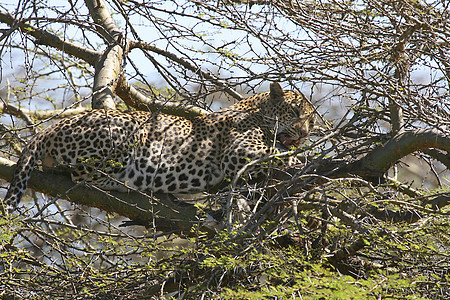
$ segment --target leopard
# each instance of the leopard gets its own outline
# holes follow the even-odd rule
[[[263,158],[283,149],[296,148],[306,139],[315,124],[315,108],[302,93],[283,89],[278,82],[271,82],[269,91],[253,95],[234,104],[211,113],[192,117],[183,117],[156,112],[144,111],[95,109],[62,119],[37,133],[23,150],[17,163],[15,171],[4,201],[8,210],[16,209],[25,191],[32,172],[40,160],[42,167],[61,166],[70,170],[72,181],[90,184],[102,189],[123,192],[131,189],[171,194],[192,194],[208,191],[235,177],[242,168],[251,161]],[[262,174],[261,168],[254,166],[246,171],[255,178]]]

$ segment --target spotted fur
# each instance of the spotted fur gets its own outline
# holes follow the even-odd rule
[[[314,123],[314,108],[307,102],[302,94],[291,91],[283,91],[278,83],[271,83],[270,92],[257,94],[229,107],[207,115],[188,119],[164,114],[138,111],[94,110],[62,120],[50,126],[36,135],[24,150],[18,162],[14,177],[5,198],[5,205],[15,208],[23,195],[32,170],[40,159],[44,165],[62,165],[71,168],[73,182],[85,181],[104,189],[125,191],[129,188],[166,193],[183,193],[188,194],[206,191],[222,182],[226,178],[233,178],[241,168],[251,160],[257,159],[273,153],[274,134],[289,147],[297,142],[308,134]]]

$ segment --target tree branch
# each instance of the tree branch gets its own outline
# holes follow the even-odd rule
[[[167,231],[188,231],[197,221],[197,210],[193,205],[185,204],[178,204],[172,201],[168,195],[158,194],[153,197],[145,194],[132,191],[127,193],[123,193],[112,191],[105,192],[94,188],[89,188],[80,184],[74,184],[71,180],[69,176],[48,171],[43,172],[34,170],[28,184],[28,188],[56,197],[60,197],[74,203],[98,208],[108,212],[113,212],[131,219],[134,223],[142,225],[155,224],[156,230]],[[0,178],[11,181],[15,167],[14,162],[0,157]]]
[[[63,118],[75,115],[88,110],[86,107],[80,107],[69,109],[64,109],[44,110],[40,111],[40,110],[33,111],[25,108],[20,108],[16,106],[10,104],[6,104],[0,103],[0,113],[7,113],[15,116],[24,120],[28,125],[32,125],[30,117],[34,119],[41,120],[47,119],[56,116],[59,118]]]
[[[400,159],[413,152],[431,148],[435,148],[450,152],[450,136],[446,136],[434,129],[423,129],[419,130],[403,132],[394,136],[385,144],[376,148],[367,155],[361,160],[361,167],[365,170],[371,170],[384,173],[395,163]]]
[[[428,155],[437,160],[443,164],[450,170],[450,156],[447,152],[447,154],[441,152],[441,151],[434,149],[424,149],[426,150],[422,150],[422,152]]]
[[[92,103],[92,107],[96,109],[115,109],[116,107],[114,101],[114,91],[116,87],[118,78],[122,70],[122,65],[124,53],[121,45],[122,33],[116,25],[107,6],[103,0],[84,0],[94,21],[98,25],[97,28],[104,38],[111,44],[106,50],[99,61],[95,65],[95,72]]]
[[[420,27],[415,26],[411,26],[405,30],[399,38],[399,42],[393,47],[392,52],[392,56],[391,60],[395,66],[394,78],[396,79],[395,86],[395,90],[403,90],[406,85],[407,74],[409,73],[409,69],[410,65],[408,61],[408,57],[405,53],[405,47],[413,33],[413,32]],[[403,129],[404,124],[403,109],[394,99],[389,99],[389,109],[391,120],[392,133],[400,133]]]
[[[190,107],[177,103],[167,101],[163,101],[153,98],[148,97],[132,86],[124,77],[125,76],[120,76],[115,92],[126,104],[137,109],[144,110],[149,110],[153,112],[159,111],[163,113],[185,117],[190,117],[202,115],[206,114],[207,112],[197,107]]]
[[[49,46],[53,47],[75,57],[76,57],[85,61],[92,65],[94,65],[101,53],[90,49],[79,46],[61,39],[60,37],[54,34],[48,32],[28,23],[15,18],[9,14],[0,12],[0,22],[7,24],[12,28],[8,31],[10,32],[14,31],[16,28],[20,28],[24,32],[32,36],[36,39],[35,43],[37,44]],[[7,37],[7,34],[3,35]]]
[[[315,172],[335,178],[348,176],[348,174],[359,175],[366,179],[371,180],[375,178],[383,177],[385,172],[400,159],[413,152],[433,148],[439,149],[450,152],[450,136],[444,134],[434,129],[418,129],[420,130],[402,132],[396,135],[384,144],[372,150],[365,156],[353,162],[343,166],[341,163],[326,162],[320,165]],[[338,168],[331,174],[328,173],[333,169],[333,165]]]
[[[116,107],[114,100],[114,91],[117,85],[117,81],[122,69],[123,51],[120,45],[114,45],[109,47],[104,53],[101,58],[95,66],[95,71],[92,102],[92,108],[97,109],[115,109]]]
[[[216,77],[212,74],[208,72],[203,71],[199,66],[194,65],[180,57],[166,50],[161,49],[155,46],[145,42],[139,41],[130,41],[130,49],[137,48],[148,50],[154,52],[163,56],[179,64],[202,78],[206,79],[210,81],[216,85],[222,88],[227,93],[235,99],[242,100],[244,97],[235,91],[227,86],[224,81]]]
[[[86,6],[88,7],[90,15],[94,21],[97,25],[97,29],[101,34],[108,42],[112,44],[116,43],[120,40],[122,35],[122,31],[115,25],[115,22],[111,15],[111,14],[107,6],[103,0],[85,0]]]
[[[124,77],[118,78],[122,70],[124,51],[120,44],[122,36],[121,32],[116,26],[104,1],[85,0],[94,21],[105,39],[112,44],[105,52],[94,51],[63,40],[59,37],[35,26],[17,19],[6,13],[0,12],[0,22],[5,23],[11,26],[10,32],[18,28],[35,38],[37,44],[50,46],[81,59],[95,67],[96,72],[94,79],[92,106],[96,108],[116,108],[113,99],[114,92],[125,102],[132,107],[143,109],[159,110],[166,113],[187,116],[197,115],[203,112],[197,108],[182,108],[177,104],[168,103],[151,100],[129,84]],[[129,41],[130,49],[139,48],[158,53],[217,85],[234,98],[240,100],[244,97],[229,87],[220,79],[170,52],[144,42]],[[125,54],[130,50],[126,49]]]
[[[63,40],[56,35],[48,32],[28,23],[19,20],[6,13],[0,12],[0,21],[11,26],[11,31],[18,27],[28,34],[36,38],[37,44],[50,46],[88,62],[90,65],[95,66],[96,72],[94,79],[93,96],[92,103],[94,108],[105,108],[114,109],[113,92],[116,82],[116,78],[121,71],[123,51],[119,45],[111,46],[103,53],[78,46],[72,43]],[[109,12],[104,4],[95,6],[91,1],[85,0],[95,21],[100,22],[100,27],[104,27],[111,31],[111,37],[119,36],[111,25],[111,17],[107,18]],[[110,41],[110,36],[105,34]]]

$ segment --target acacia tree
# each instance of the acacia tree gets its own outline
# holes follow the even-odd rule
[[[1,108],[2,115],[2,155],[0,159],[0,176],[8,182],[21,147],[33,134],[54,121],[90,108],[135,109],[189,116],[207,113],[217,106],[216,101],[236,101],[251,93],[264,90],[268,82],[279,81],[287,87],[304,92],[317,106],[320,127],[314,139],[298,150],[274,155],[278,157],[297,155],[303,163],[288,170],[264,187],[238,186],[233,179],[229,187],[215,194],[206,195],[202,205],[181,203],[166,195],[154,195],[140,191],[124,194],[73,184],[67,175],[46,171],[34,171],[29,188],[56,198],[33,195],[24,216],[3,216],[1,249],[10,256],[2,260],[2,288],[11,295],[27,297],[28,293],[47,291],[56,296],[83,291],[81,295],[100,295],[137,297],[167,292],[230,296],[248,289],[263,291],[268,285],[281,286],[286,295],[324,295],[334,290],[304,285],[338,279],[314,268],[307,261],[313,261],[358,278],[370,278],[367,289],[357,290],[362,296],[396,293],[448,296],[448,177],[450,141],[449,61],[448,2],[392,1],[173,1],[118,1],[86,0],[51,6],[36,0],[0,5],[2,67],[24,65],[17,73],[2,73]],[[168,251],[155,238],[175,233],[192,238],[195,246],[171,251],[176,254],[164,260],[154,258],[156,251]],[[405,175],[404,164],[414,161],[424,167],[419,183],[429,185],[427,190],[420,184],[413,186]],[[149,228],[149,234],[133,234],[136,229],[117,229],[117,214]],[[53,201],[60,198],[86,206],[77,206],[76,213],[84,222],[74,220],[74,210],[67,202]],[[420,274],[426,277],[404,283],[398,279],[406,274],[414,278]],[[26,255],[16,249],[20,243],[26,244]],[[116,215],[105,214],[85,207],[96,207]],[[73,278],[81,269],[88,278]],[[344,279],[335,289],[348,289]],[[69,281],[72,288],[54,289]],[[297,250],[293,256],[285,251],[287,246]],[[42,280],[37,283],[30,279],[39,273]],[[26,287],[16,287],[17,280],[27,282]],[[113,270],[114,278],[104,277]],[[276,253],[277,260],[266,253]]]

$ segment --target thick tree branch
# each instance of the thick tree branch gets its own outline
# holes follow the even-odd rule
[[[92,107],[96,109],[115,109],[114,96],[114,91],[117,84],[118,77],[122,71],[122,65],[124,54],[121,44],[122,37],[122,33],[116,25],[107,6],[103,0],[85,0],[91,16],[96,24],[99,31],[106,40],[111,44],[102,55],[102,57],[95,65],[96,72],[95,72],[92,103]]]
[[[116,107],[114,100],[114,91],[117,85],[117,81],[122,69],[123,51],[120,45],[114,45],[109,47],[104,53],[101,58],[95,66],[95,73],[93,89],[92,106],[95,109],[115,109]]]
[[[86,5],[89,9],[90,15],[94,21],[97,25],[97,30],[101,33],[102,37],[106,39],[109,43],[114,44],[118,42],[121,38],[122,33],[120,29],[116,25],[107,6],[103,0],[85,0]]]
[[[62,174],[56,174],[50,171],[42,172],[34,169],[28,185],[29,188],[55,197],[60,197],[74,203],[98,208],[108,212],[113,212],[131,219],[135,223],[143,225],[150,224],[156,224],[156,230],[167,231],[188,231],[197,221],[197,210],[194,206],[186,204],[176,204],[166,195],[156,195],[153,198],[145,194],[132,191],[128,193],[121,193],[113,191],[106,192],[84,186],[79,184],[77,185],[72,182],[69,176]],[[11,181],[15,166],[14,162],[8,160],[0,157],[0,178]]]
[[[421,129],[423,130],[408,131],[396,135],[385,144],[376,148],[361,160],[361,166],[363,170],[371,170],[384,173],[395,163],[400,159],[413,152],[431,148],[435,148],[450,152],[450,136],[443,135],[442,133],[434,129]]]
[[[349,164],[342,166],[340,162],[334,163],[324,163],[319,166],[316,171],[319,174],[324,174],[331,177],[344,177],[350,174],[358,175],[369,180],[383,176],[386,171],[400,159],[416,151],[420,151],[432,148],[439,149],[450,153],[450,136],[444,134],[434,129],[421,129],[419,130],[402,132],[396,135],[383,145],[377,147],[371,151],[365,156]],[[331,174],[328,173],[333,169],[333,165],[338,168]]]
[[[113,100],[113,92],[117,76],[121,71],[123,51],[119,45],[111,46],[103,53],[78,46],[72,43],[63,40],[56,35],[48,32],[28,23],[19,20],[6,13],[0,12],[0,21],[11,26],[11,31],[18,27],[28,34],[32,36],[36,39],[36,43],[43,45],[50,46],[88,62],[91,65],[96,67],[96,72],[94,80],[93,108],[108,108],[112,109],[116,107]],[[105,6],[96,6],[92,5],[94,12],[101,9],[101,13],[95,13],[95,20],[105,16],[105,10],[109,13]],[[107,23],[107,19],[103,24],[106,28],[111,29],[111,25]],[[113,36],[117,35],[115,30]]]
[[[384,144],[377,147],[371,151],[365,156],[353,162],[346,164],[341,160],[328,159],[317,162],[313,162],[314,166],[314,174],[331,178],[344,178],[353,175],[360,176],[366,180],[374,182],[378,182],[388,170],[388,169],[402,158],[416,151],[429,152],[427,151],[438,149],[448,153],[450,150],[450,136],[434,129],[422,129],[413,131],[405,131],[396,135]],[[304,170],[296,168],[288,168],[287,172],[290,174],[295,174]],[[294,181],[294,192],[304,188],[303,183],[298,186]],[[412,190],[402,192],[412,197],[418,197],[421,195],[412,194]],[[445,155],[439,151],[440,157],[444,163],[446,162]],[[403,189],[403,187],[398,188]]]

